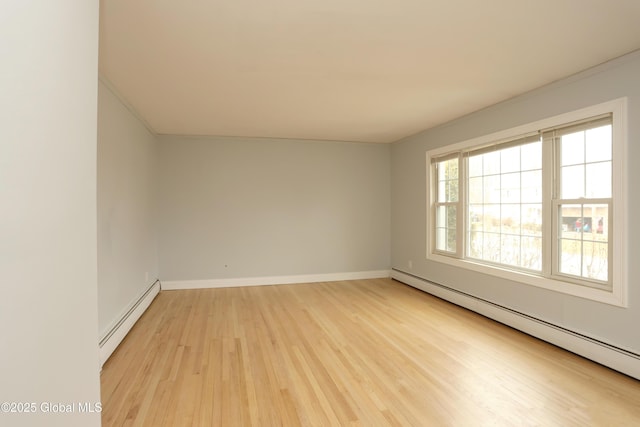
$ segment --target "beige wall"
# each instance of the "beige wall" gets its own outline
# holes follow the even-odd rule
[[[97,177],[98,263],[98,295],[99,337],[103,336],[122,316],[158,276],[157,243],[157,206],[158,150],[156,138],[116,96],[104,82],[100,81],[98,96],[98,152]]]
[[[160,136],[160,275],[162,280],[197,280],[370,271],[389,269],[390,180],[389,145],[377,144],[234,138],[187,138]]]
[[[99,402],[99,368],[97,336],[96,195],[96,128],[98,37],[98,0],[23,1],[0,1],[0,139],[0,267],[3,277],[0,305],[0,402],[31,402],[37,405],[33,414],[0,414],[0,424],[4,426],[44,426],[87,427],[100,425],[100,413],[70,413],[46,413],[46,403]]]

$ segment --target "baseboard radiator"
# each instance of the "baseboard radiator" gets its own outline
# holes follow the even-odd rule
[[[102,337],[99,342],[100,365],[102,366],[115,350],[138,320],[146,310],[160,291],[161,287],[160,281],[156,280],[139,296],[129,308]]]
[[[420,277],[392,268],[391,278],[478,313],[482,315],[579,355],[637,379],[640,379],[640,354],[618,347],[517,311],[449,287],[429,281]]]

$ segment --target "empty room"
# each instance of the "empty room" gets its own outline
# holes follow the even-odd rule
[[[0,258],[6,277],[0,315],[5,330],[0,339],[0,425],[15,426],[521,426],[631,426],[640,424],[640,257],[635,217],[640,216],[640,171],[634,165],[640,156],[640,3],[635,0],[461,1],[258,2],[206,0],[179,2],[78,0],[10,2],[0,5],[2,47],[0,177],[2,239]]]

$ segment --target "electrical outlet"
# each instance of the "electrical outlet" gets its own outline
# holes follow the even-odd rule
[[[410,270],[412,270],[413,266],[413,264],[412,260],[408,260],[408,264],[407,262],[408,268]]]

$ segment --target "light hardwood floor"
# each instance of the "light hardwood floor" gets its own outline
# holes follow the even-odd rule
[[[382,426],[391,425],[414,426],[531,426],[607,426],[640,425],[640,382],[390,279],[307,284],[162,292],[102,369],[103,426]]]

